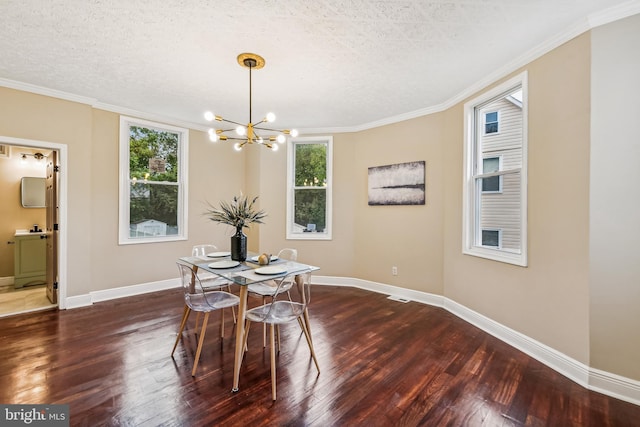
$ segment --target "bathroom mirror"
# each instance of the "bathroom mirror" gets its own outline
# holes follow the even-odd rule
[[[21,183],[21,203],[24,208],[45,208],[45,195],[46,189],[45,178],[31,177],[23,177]]]

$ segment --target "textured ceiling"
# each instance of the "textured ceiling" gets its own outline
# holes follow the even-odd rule
[[[636,1],[610,0],[287,0],[0,0],[0,80],[0,84],[20,82],[94,99],[97,105],[109,105],[192,124],[206,125],[202,112],[209,110],[230,119],[246,123],[249,113],[248,70],[239,66],[235,59],[241,52],[254,52],[266,58],[266,67],[253,72],[253,121],[268,111],[277,113],[276,126],[303,129],[357,129],[441,106],[531,52],[561,36],[588,30],[595,16],[605,16],[615,10],[635,8]]]

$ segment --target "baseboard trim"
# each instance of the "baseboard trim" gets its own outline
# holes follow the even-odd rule
[[[66,308],[70,309],[89,306],[94,303],[155,292],[181,287],[178,277],[175,279],[171,279],[121,287],[97,291],[93,291],[88,294],[70,297],[66,297]]]
[[[454,301],[445,297],[432,294],[354,278],[321,276],[313,276],[313,285],[321,285],[355,287],[361,289],[403,298],[442,308],[526,354],[587,389],[594,391],[640,406],[640,382],[608,372],[592,368],[540,342],[501,324]]]
[[[345,277],[323,276],[313,276],[313,285],[321,285],[359,288],[365,290],[410,300],[442,308],[537,360],[571,380],[588,389],[640,406],[640,382],[608,372],[592,368],[540,342],[501,324],[454,301],[442,296],[361,279]],[[180,286],[180,282],[177,278],[92,292],[88,294],[66,298],[66,308],[70,309],[92,305],[92,303],[176,288]]]

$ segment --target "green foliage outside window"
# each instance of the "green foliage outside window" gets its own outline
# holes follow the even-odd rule
[[[295,149],[295,162],[294,221],[298,225],[316,224],[316,230],[321,232],[326,226],[326,192],[327,160],[327,146],[324,142],[314,144],[296,144]]]
[[[130,182],[130,224],[134,224],[151,219],[167,224],[167,234],[177,234],[178,202],[178,154],[179,134],[136,126],[130,126],[129,166]]]

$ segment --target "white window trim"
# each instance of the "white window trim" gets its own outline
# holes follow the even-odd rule
[[[332,240],[332,190],[333,186],[332,182],[333,158],[333,136],[319,136],[317,137],[305,137],[289,138],[287,145],[287,179],[286,240]],[[294,211],[294,182],[295,154],[294,145],[297,143],[327,143],[326,159],[327,177],[325,191],[326,189],[326,225],[324,233],[294,233],[293,227]]]
[[[464,104],[464,135],[463,196],[462,252],[465,254],[507,263],[526,267],[528,263],[527,212],[527,179],[528,151],[527,147],[528,125],[528,97],[527,72],[525,71]],[[477,130],[477,121],[475,117],[475,108],[502,95],[512,89],[521,85],[523,96],[523,100],[522,167],[519,171],[521,175],[521,222],[520,226],[521,234],[521,251],[517,253],[499,249],[490,248],[474,245],[477,238],[476,234],[480,232],[480,227],[474,213],[478,196],[482,193],[476,189],[476,178],[509,173],[501,172],[474,176],[474,162],[477,156],[475,150],[475,138]]]
[[[188,240],[188,229],[187,225],[188,211],[187,201],[188,197],[188,149],[189,133],[188,129],[129,117],[120,116],[119,165],[120,184],[119,189],[119,245],[154,243],[184,240]],[[175,235],[152,238],[143,238],[133,239],[129,238],[130,214],[130,191],[129,186],[130,182],[129,169],[129,126],[139,126],[178,133],[180,134],[180,141],[178,147],[178,183],[179,187],[178,196],[178,224],[179,234]]]

